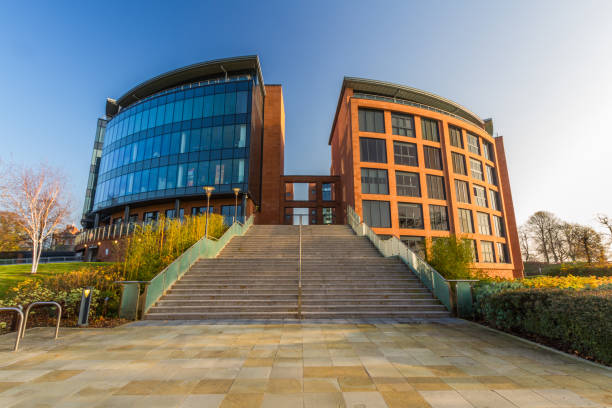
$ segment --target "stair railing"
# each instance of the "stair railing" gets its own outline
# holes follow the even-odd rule
[[[365,222],[362,222],[360,217],[351,206],[347,206],[347,215],[348,223],[358,236],[366,236],[381,253],[384,257],[398,256],[417,276],[421,281],[447,309],[449,311],[453,310],[451,291],[451,285],[442,275],[426,262],[419,257],[405,245],[402,241],[395,237],[383,241]]]
[[[237,222],[233,223],[230,227],[219,239],[215,239],[203,237],[149,281],[123,281],[119,282],[122,286],[122,293],[120,305],[119,316],[131,319],[140,318],[165,294],[167,290],[189,270],[200,258],[214,258],[234,236],[244,235],[254,222],[254,218],[252,214],[244,224]],[[140,294],[140,283],[145,285],[144,293]]]
[[[302,229],[303,217],[308,217],[308,214],[299,214],[294,216],[299,217],[299,234],[298,257],[298,309],[297,311],[298,319],[302,319]]]

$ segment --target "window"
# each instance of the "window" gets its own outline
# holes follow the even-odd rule
[[[384,112],[379,110],[365,109],[360,108],[358,111],[359,125],[359,130],[364,132],[368,132],[385,133],[384,122]]]
[[[470,196],[468,188],[468,183],[464,181],[459,180],[455,180],[455,186],[457,201],[463,203],[467,203],[468,205],[471,201],[470,200]]]
[[[490,220],[489,216],[487,213],[477,212],[478,222],[478,229],[480,234],[485,235],[491,235],[491,231]]]
[[[176,210],[174,209],[170,209],[165,211],[165,217],[169,219],[177,218],[176,217]],[[185,209],[181,208],[179,210],[179,218],[182,219],[184,218],[184,210]]]
[[[482,164],[480,161],[474,159],[470,159],[471,172],[471,176],[476,179],[483,181],[484,181],[484,177],[483,173]]]
[[[471,153],[480,154],[480,150],[479,141],[477,136],[470,133],[467,133],[468,147],[468,149]]]
[[[478,262],[478,254],[476,246],[476,241],[474,240],[469,240],[471,246],[473,259],[473,262]]]
[[[419,197],[421,196],[420,189],[419,175],[415,173],[396,171],[396,191],[397,195],[404,196]]]
[[[323,224],[334,224],[335,218],[336,217],[335,212],[335,208],[323,208],[322,211]]]
[[[426,177],[427,186],[428,198],[435,199],[445,200],[444,178],[440,176],[431,175],[427,174]]]
[[[423,146],[425,166],[426,168],[433,169],[442,170],[442,166],[441,149],[429,146]]]
[[[389,194],[388,185],[387,170],[381,169],[361,168],[361,175],[362,193],[367,194]]]
[[[492,144],[488,142],[483,140],[482,144],[483,148],[483,154],[486,159],[494,162],[494,153],[493,146]]]
[[[438,129],[438,122],[435,120],[425,118],[421,118],[422,130],[422,135],[423,139],[435,142],[440,142],[439,136]]]
[[[460,226],[460,231],[463,233],[472,233],[474,232],[473,227],[473,223],[472,218],[471,211],[467,209],[458,209],[458,215]]]
[[[411,137],[415,137],[414,130],[414,120],[412,116],[403,114],[395,113],[391,113],[392,127],[392,134],[397,135]]]
[[[465,160],[465,156],[461,154],[453,152],[451,153],[453,165],[453,170],[456,174],[467,175]]]
[[[495,262],[493,250],[493,243],[488,241],[481,241],[481,249],[483,258],[483,262],[491,263]]]
[[[360,160],[363,162],[387,163],[386,152],[386,144],[384,139],[364,138],[360,138]]]
[[[238,209],[233,205],[224,205],[222,206],[221,207],[221,214],[223,217],[223,221],[225,225],[232,225],[234,220],[234,216],[237,210],[237,215],[241,214],[240,213],[240,209]]]
[[[425,238],[418,236],[400,236],[400,240],[413,252],[421,258],[425,258]]]
[[[464,148],[461,129],[453,126],[449,126],[450,141],[452,146],[460,148]]]
[[[501,211],[501,204],[499,196],[499,193],[493,190],[489,190],[490,194],[491,208],[498,211]]]
[[[202,206],[200,207],[192,207],[191,211],[191,215],[193,216],[206,214],[206,206]],[[209,207],[209,211],[211,214],[214,213],[214,208],[215,207],[211,206]]]
[[[399,227],[402,228],[423,229],[423,225],[422,208],[420,204],[404,203],[398,203],[398,207]]]
[[[323,183],[322,186],[322,197],[323,201],[334,201],[335,199],[334,188],[334,184],[332,183]],[[386,173],[385,175],[385,180],[386,178]]]
[[[449,230],[448,215],[446,206],[429,205],[430,219],[431,230],[441,230],[445,231]]]
[[[494,167],[487,165],[486,166],[486,170],[488,183],[492,184],[497,186],[497,179]]]
[[[497,248],[498,262],[501,263],[508,263],[510,262],[507,247],[507,245],[503,243],[497,243]]]
[[[503,218],[498,216],[493,216],[494,231],[496,236],[499,237],[505,237],[505,231],[504,227]]]
[[[486,188],[479,186],[475,185],[474,184],[473,189],[475,200],[475,204],[479,206],[487,208]]]
[[[389,202],[384,201],[380,201],[362,200],[363,209],[364,221],[368,226],[376,228],[391,228],[390,211],[390,207]]]
[[[157,221],[159,216],[159,212],[157,211],[154,211],[150,212],[145,212],[143,217],[143,221],[146,223],[150,222]]]
[[[418,167],[417,149],[416,144],[403,142],[393,141],[394,153],[394,160],[395,164],[413,166]]]

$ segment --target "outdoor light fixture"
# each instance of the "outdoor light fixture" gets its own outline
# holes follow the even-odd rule
[[[101,242],[98,242],[97,245],[100,246],[101,246]]]
[[[215,188],[212,186],[206,186],[202,188],[205,190],[207,198],[206,214],[205,235],[206,239],[208,239],[208,233],[209,213],[209,209],[210,197],[212,192]]]
[[[114,240],[114,244],[118,244],[118,240]]]
[[[233,222],[235,223],[237,219],[237,201],[238,195],[240,191],[240,188],[236,188],[238,187],[234,188],[233,189],[235,196],[235,209],[234,218]]]
[[[92,287],[83,288],[79,314],[78,319],[78,326],[84,327],[88,325],[88,319],[91,303],[92,291]]]

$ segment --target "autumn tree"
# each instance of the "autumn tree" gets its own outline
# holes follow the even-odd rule
[[[598,214],[596,217],[598,222],[605,228],[607,228],[609,231],[610,236],[612,237],[612,219],[606,215],[602,214]]]
[[[601,234],[600,234],[592,228],[587,226],[580,226],[578,230],[578,240],[579,246],[578,246],[581,256],[590,264],[595,261],[599,261],[605,259],[604,253],[605,253]]]
[[[551,230],[554,229],[558,222],[555,215],[549,212],[543,211],[538,211],[529,217],[526,226],[537,246],[538,251],[541,253],[547,263],[551,263],[551,255],[553,256],[556,262],[558,262],[558,258],[555,251],[554,252],[551,243]]]
[[[0,251],[16,251],[22,249],[26,239],[25,232],[17,221],[17,216],[13,213],[5,211],[0,211]]]
[[[31,273],[36,274],[44,241],[56,231],[69,215],[70,210],[64,178],[57,169],[43,165],[35,169],[12,166],[2,171],[2,176],[0,180],[0,203],[4,209],[14,214],[17,223],[26,233],[32,246],[32,264]]]

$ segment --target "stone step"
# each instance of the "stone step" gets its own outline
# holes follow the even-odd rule
[[[280,319],[297,319],[297,312],[280,312],[276,311],[262,312],[257,312],[249,311],[247,312],[220,312],[192,313],[182,312],[160,313],[147,313],[144,318],[146,320],[204,320],[213,319],[217,320],[232,319],[251,319],[255,320]]]
[[[201,306],[184,306],[176,307],[154,306],[151,311],[153,313],[197,313],[220,312],[255,312],[257,311],[266,313],[273,312],[297,313],[297,303],[293,303],[291,304],[260,305],[258,304],[233,305]]]

